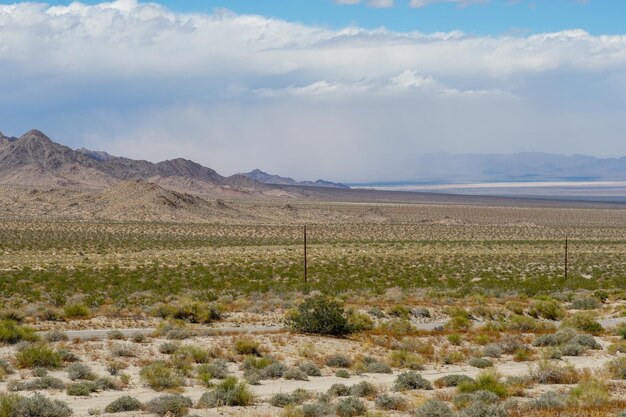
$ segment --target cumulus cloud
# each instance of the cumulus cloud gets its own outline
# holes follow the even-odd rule
[[[338,30],[252,15],[238,15],[223,9],[212,13],[175,13],[157,4],[123,0],[93,5],[50,6],[36,2],[0,6],[0,129],[14,135],[37,126],[70,145],[96,147],[122,154],[154,160],[179,156],[194,158],[227,174],[258,166],[284,174],[346,180],[361,180],[410,176],[411,155],[434,150],[497,152],[531,150],[615,154],[624,151],[619,134],[626,126],[618,111],[626,102],[626,35],[594,35],[578,30],[520,36],[475,36],[457,32],[432,33],[368,30],[352,26]]]

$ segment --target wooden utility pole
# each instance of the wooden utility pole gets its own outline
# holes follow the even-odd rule
[[[564,274],[565,280],[569,279],[568,278],[568,238],[566,235],[565,242],[565,255]]]
[[[308,284],[307,267],[307,227],[308,226],[304,225],[304,280],[305,284]]]

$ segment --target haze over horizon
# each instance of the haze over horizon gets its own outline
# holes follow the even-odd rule
[[[623,158],[626,123],[626,25],[621,21],[626,5],[607,1],[415,1],[309,1],[246,2],[238,0],[148,3],[123,0],[112,2],[71,3],[65,2],[0,4],[0,131],[16,136],[36,127],[57,141],[75,148],[84,147],[151,162],[184,156],[227,175],[259,168],[268,172],[301,179],[324,179],[346,182],[409,180],[420,174],[419,156],[434,152],[504,154],[527,151]]]

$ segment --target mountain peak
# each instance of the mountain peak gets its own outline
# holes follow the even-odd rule
[[[40,131],[36,129],[34,129],[29,131],[23,135],[18,139],[21,141],[26,141],[47,142],[52,142],[50,138]]]

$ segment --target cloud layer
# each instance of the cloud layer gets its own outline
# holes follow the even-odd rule
[[[478,37],[461,33],[405,33],[349,27],[337,30],[224,11],[207,14],[177,14],[157,5],[121,0],[92,6],[76,3],[58,8],[32,2],[0,6],[0,129],[11,134],[36,126],[75,146],[85,145],[131,156],[156,160],[180,156],[192,158],[228,174],[257,167],[295,177],[324,177],[347,181],[410,179],[414,155],[430,151],[501,152],[528,150],[606,155],[623,153],[623,112],[626,101],[626,36],[594,36],[579,30],[521,36]],[[432,1],[419,1],[416,7]]]

